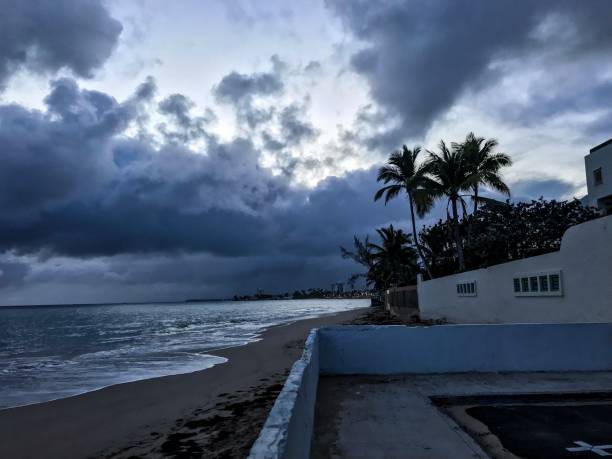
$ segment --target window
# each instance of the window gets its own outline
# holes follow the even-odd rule
[[[529,282],[527,277],[523,277],[525,278],[521,278],[521,291],[524,292],[528,292],[529,290]]]
[[[540,273],[536,273],[523,276],[518,276],[513,278],[513,290],[515,296],[562,296],[562,280],[560,271],[552,271],[554,272]]]
[[[548,292],[548,277],[550,277],[546,275],[542,275],[540,276],[539,277],[539,281],[540,291],[543,292]]]
[[[602,168],[600,167],[593,171],[594,183],[595,185],[599,185],[603,183],[603,179]]]
[[[551,286],[550,290],[553,291],[559,291],[560,289],[560,278],[559,274],[554,274],[550,275],[550,286]]]
[[[476,296],[477,294],[476,283],[475,281],[468,281],[470,282],[465,282],[459,283],[456,285],[457,291],[458,296]]]

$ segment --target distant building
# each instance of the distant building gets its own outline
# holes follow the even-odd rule
[[[342,294],[344,290],[344,284],[340,282],[338,283],[333,283],[331,286],[331,290],[332,294],[337,295]]]
[[[612,139],[605,142],[590,149],[590,153],[585,158],[585,164],[587,183],[588,195],[582,199],[582,204],[598,208],[605,214],[612,215]]]

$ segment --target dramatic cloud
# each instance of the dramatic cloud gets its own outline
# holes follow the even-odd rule
[[[214,91],[215,94],[219,101],[239,104],[251,99],[257,95],[268,95],[280,92],[283,88],[282,82],[277,74],[271,73],[259,73],[248,75],[233,72],[224,77]]]
[[[291,156],[291,150],[317,138],[319,132],[310,121],[306,117],[307,105],[290,104],[278,112],[275,129],[277,133],[272,133],[268,130],[263,130],[261,137],[265,149],[275,153],[276,159],[279,163],[285,163],[280,167],[287,173],[292,174],[298,163],[304,164],[304,159]]]
[[[72,80],[63,79],[54,83],[52,91],[46,99],[48,112],[42,113],[13,106],[0,106],[0,140],[4,146],[0,153],[2,164],[0,201],[5,209],[0,227],[0,247],[24,252],[33,252],[44,249],[58,254],[95,255],[135,251],[206,250],[213,252],[236,253],[247,250],[236,233],[252,226],[258,209],[276,202],[286,184],[262,171],[258,163],[259,153],[248,140],[238,138],[224,145],[210,138],[206,154],[199,154],[183,147],[166,145],[159,149],[145,142],[120,138],[138,113],[136,96],[121,104],[107,95],[93,91],[80,90]],[[257,245],[266,235],[252,234],[250,244]]]
[[[285,144],[290,146],[297,145],[305,141],[315,138],[317,135],[317,131],[311,123],[302,119],[301,117],[303,110],[300,106],[294,104],[283,109],[279,116],[280,125]]]
[[[100,0],[59,0],[50,2],[42,0],[6,0],[2,2],[0,18],[0,91],[11,74],[21,69],[44,73],[57,71],[66,67],[81,77],[91,77],[94,70],[100,68],[115,48],[122,26],[118,21],[112,18],[106,8]]]
[[[244,123],[251,129],[271,120],[275,111],[273,107],[259,107],[257,103],[259,98],[280,94],[284,88],[282,73],[287,65],[275,54],[270,60],[273,68],[271,72],[244,74],[232,72],[225,76],[221,80],[212,90],[217,102],[230,104],[235,108],[239,122]]]
[[[351,58],[352,68],[368,81],[371,95],[388,117],[398,119],[397,129],[404,136],[421,136],[437,117],[452,106],[467,90],[474,90],[500,81],[507,76],[507,64],[516,64],[520,70],[527,70],[531,64],[543,72],[550,71],[551,61],[557,65],[566,64],[564,77],[580,75],[582,85],[589,86],[589,76],[581,68],[581,58],[599,56],[604,62],[609,59],[612,42],[612,4],[605,0],[595,0],[587,5],[567,0],[531,1],[506,0],[491,2],[485,0],[431,1],[346,2],[330,0],[327,2],[363,46]],[[396,143],[397,135],[390,138]]]
[[[376,168],[387,154],[407,142],[433,147],[440,138],[458,141],[470,130],[500,139],[500,149],[512,155],[516,165],[506,174],[514,199],[565,198],[579,192],[585,148],[609,137],[612,118],[611,2],[592,0],[587,7],[569,0],[516,1],[450,0],[326,1],[327,8],[316,2],[305,11],[278,3],[229,6],[230,24],[222,7],[187,4],[172,10],[172,21],[163,12],[118,2],[62,0],[55,2],[8,0],[0,18],[0,139],[0,303],[150,300],[227,296],[256,290],[289,291],[345,279],[358,268],[340,257],[338,247],[391,222],[408,230],[408,208],[401,198],[386,206],[374,202]],[[238,35],[249,51],[228,53],[203,46],[193,38],[200,32],[199,11],[218,21],[203,40],[216,39],[235,49]],[[164,62],[138,73],[140,80],[152,72],[157,78],[149,77],[130,94],[126,73],[135,60]],[[428,224],[445,215],[446,203],[441,201],[422,224]],[[41,94],[41,75],[53,78],[48,93]],[[103,64],[112,67],[88,81]],[[200,64],[210,59],[215,63],[203,72]],[[24,81],[9,81],[15,75],[24,76]],[[265,23],[266,36],[256,35]]]
[[[196,139],[210,139],[210,135],[205,131],[208,125],[216,120],[216,115],[211,109],[207,109],[204,115],[200,116],[192,116],[191,111],[195,106],[194,102],[182,94],[172,94],[160,102],[158,107],[160,114],[169,116],[174,122],[177,128],[175,131],[171,130],[165,122],[158,126],[163,135],[168,142],[183,144]]]
[[[13,105],[0,106],[0,142],[5,146],[0,151],[0,201],[5,211],[0,217],[0,250],[18,260],[0,267],[5,275],[2,286],[14,286],[26,279],[39,285],[55,275],[59,284],[85,276],[128,285],[156,282],[178,283],[164,267],[172,266],[172,271],[185,272],[176,266],[185,260],[190,269],[200,260],[198,282],[207,280],[207,292],[226,295],[238,288],[229,273],[252,278],[240,285],[240,292],[257,285],[271,286],[280,279],[296,289],[309,281],[319,285],[347,274],[347,263],[338,257],[338,246],[350,243],[353,233],[363,236],[390,219],[405,220],[405,208],[400,201],[386,208],[373,200],[375,170],[354,172],[343,178],[327,178],[314,190],[292,186],[285,175],[276,175],[260,165],[260,152],[249,140],[238,137],[229,142],[221,142],[214,136],[207,137],[204,152],[169,143],[157,146],[148,139],[128,138],[124,133],[137,121],[143,105],[152,101],[155,83],[149,79],[122,103],[104,93],[81,89],[72,79],[55,80],[46,99],[47,111],[41,112]],[[159,103],[160,112],[175,120],[193,107],[175,94]],[[291,139],[315,134],[297,122],[292,108],[283,117]],[[188,276],[173,288],[193,291],[180,286],[194,276]],[[217,266],[223,266],[225,279],[219,279]],[[63,261],[59,266],[45,263],[46,259]],[[191,126],[191,117],[185,116],[184,125]],[[79,259],[84,263],[82,270],[75,268]],[[38,267],[30,273],[29,263]]]
[[[72,79],[62,79],[53,83],[51,92],[46,98],[47,112],[37,112],[13,105],[0,106],[0,141],[5,146],[0,152],[0,202],[7,211],[0,218],[0,249],[28,253],[46,252],[56,255],[85,256],[105,256],[123,253],[159,253],[199,251],[222,256],[246,255],[281,250],[288,253],[329,253],[350,233],[372,227],[362,214],[337,205],[341,201],[358,201],[360,208],[371,208],[370,215],[384,216],[382,208],[370,202],[373,189],[372,172],[352,174],[353,186],[341,179],[328,179],[313,191],[292,187],[287,176],[276,175],[260,165],[260,151],[247,139],[238,137],[225,144],[212,135],[207,137],[205,150],[201,152],[170,143],[157,147],[147,139],[126,138],[123,134],[138,117],[140,104],[148,102],[154,83],[149,81],[123,103],[103,93],[80,89]],[[305,137],[315,135],[312,127],[298,120],[294,107],[288,107],[280,117],[286,143],[295,144]],[[159,103],[160,114],[168,114],[187,127],[193,124],[186,111],[191,106],[183,96],[173,95]],[[318,221],[318,215],[336,220],[331,226]],[[329,231],[330,239],[320,237]]]

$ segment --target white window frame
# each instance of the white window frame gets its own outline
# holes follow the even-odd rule
[[[549,271],[514,274],[511,285],[514,296],[521,297],[540,297],[544,296],[549,297],[558,297],[563,296],[563,278],[561,270],[553,270]],[[557,275],[559,280],[559,289],[555,291],[551,291],[551,276]],[[542,277],[546,277],[547,290],[542,290]],[[520,291],[515,291],[515,281],[518,279],[520,286]],[[536,278],[537,289],[533,290],[533,278]],[[527,279],[528,289],[524,291],[524,279]]]
[[[477,284],[476,280],[465,281],[457,282],[456,287],[456,292],[459,297],[473,297],[477,296]],[[471,283],[473,286],[473,292],[470,292],[469,286]],[[460,290],[463,289],[463,291]]]

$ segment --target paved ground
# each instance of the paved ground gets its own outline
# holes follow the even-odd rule
[[[559,458],[593,457],[598,454],[612,456],[612,406],[608,404],[592,405],[564,405],[548,406],[528,405],[502,406],[479,406],[468,409],[467,413],[487,426],[507,449],[520,457],[530,458],[554,457]],[[592,446],[596,447],[599,454],[593,450]]]
[[[449,414],[478,440],[492,457],[497,458],[519,457],[528,459],[551,458],[571,458],[612,456],[612,394],[606,393],[577,397],[490,397],[472,398],[462,401],[462,397],[441,401],[442,409]]]
[[[535,395],[525,398],[524,394],[531,394],[608,392],[612,390],[612,373],[542,373],[427,375],[392,377],[322,377],[319,386],[311,458],[376,458],[455,459],[492,457],[515,458],[600,457],[599,452],[606,453],[612,449],[593,450],[591,446],[605,446],[612,443],[612,404],[585,400],[568,403],[562,399],[541,403]],[[506,400],[482,398],[500,394],[521,395],[521,399],[513,399],[513,406]],[[456,419],[480,441],[475,441],[452,418]],[[442,410],[432,403],[432,397],[439,403],[451,405]],[[476,396],[481,398],[464,399],[450,403],[455,397]],[[569,452],[567,447],[583,449]],[[590,431],[598,433],[587,436]]]

